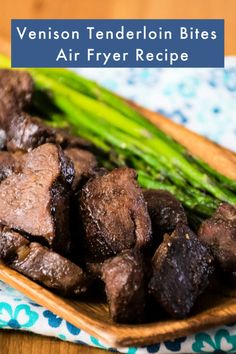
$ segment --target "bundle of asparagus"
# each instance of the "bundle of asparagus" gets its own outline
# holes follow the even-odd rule
[[[170,191],[181,201],[188,210],[201,217],[207,217],[213,213],[219,202],[226,201],[232,204],[236,204],[236,182],[220,174],[211,168],[202,161],[190,155],[183,146],[173,140],[150,122],[132,107],[116,95],[95,83],[82,77],[71,71],[64,69],[27,69],[31,74],[35,82],[36,92],[33,102],[39,112],[48,119],[49,124],[59,127],[67,125],[71,127],[74,134],[84,137],[92,142],[109,155],[109,161],[103,159],[103,163],[110,166],[123,165],[129,165],[137,170],[140,184],[145,188],[158,188]],[[0,67],[7,67],[5,58],[0,57]]]

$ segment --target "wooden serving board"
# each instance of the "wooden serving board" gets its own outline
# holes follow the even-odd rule
[[[162,319],[158,322],[139,325],[119,325],[114,323],[110,320],[107,306],[103,303],[81,300],[81,301],[62,298],[56,295],[4,265],[0,263],[0,279],[21,292],[39,304],[45,307],[64,319],[99,339],[110,346],[117,347],[146,345],[187,335],[192,334],[200,330],[227,323],[236,320],[236,292],[218,291],[213,290],[200,298],[191,317],[183,320]],[[201,158],[219,171],[232,178],[236,179],[236,155],[232,152],[217,145],[177,124],[172,122],[160,115],[139,107],[144,114],[164,131],[181,143],[192,153]]]

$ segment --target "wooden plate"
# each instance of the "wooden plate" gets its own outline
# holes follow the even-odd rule
[[[65,299],[54,294],[2,264],[0,264],[0,279],[21,292],[39,304],[47,308],[64,319],[113,347],[136,346],[152,344],[160,341],[167,340],[195,333],[200,330],[231,322],[236,320],[236,300],[233,293],[224,294],[224,291],[212,291],[200,298],[191,317],[181,320],[162,319],[158,322],[140,325],[118,325],[113,323],[109,317],[107,306],[102,303],[96,303],[88,301],[77,301],[69,299]],[[217,170],[232,178],[236,179],[236,154],[215,144],[177,124],[170,121],[160,115],[138,107],[143,113],[163,130],[180,142],[192,153],[204,160]]]
[[[221,292],[210,291],[200,298],[192,316],[183,320],[163,319],[158,322],[139,325],[119,325],[112,322],[109,317],[107,306],[103,303],[98,303],[66,299],[56,295],[20,274],[4,265],[0,263],[0,279],[21,292],[37,303],[45,307],[57,315],[95,337],[99,339],[104,343],[113,347],[121,347],[147,345],[183,336],[192,334],[198,331],[219,325],[232,322],[236,319],[236,298],[225,295]]]

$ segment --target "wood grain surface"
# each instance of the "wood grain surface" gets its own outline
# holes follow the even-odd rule
[[[0,332],[0,353],[3,354],[77,354],[81,353],[86,354],[104,354],[107,353],[103,350],[71,343],[62,341],[54,338],[37,335],[25,332],[21,332],[9,331],[5,330]]]

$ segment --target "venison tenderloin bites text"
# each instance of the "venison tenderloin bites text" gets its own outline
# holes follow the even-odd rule
[[[153,270],[153,274],[149,284],[149,289],[150,293],[154,298],[168,313],[174,317],[182,318],[188,315],[196,300],[209,283],[209,278],[213,271],[213,258],[207,247],[203,245],[195,234],[190,230],[188,226],[182,224],[178,224],[175,230],[170,236],[166,234],[162,243],[158,248],[152,260]]]
[[[133,169],[127,168],[119,168],[100,176],[98,176],[88,182],[82,189],[80,197],[80,211],[85,233],[84,237],[87,261],[90,262],[101,262],[108,258],[117,254],[123,250],[132,248],[136,246],[141,249],[145,249],[149,244],[151,240],[151,224],[146,205],[142,192],[136,180],[136,173]]]
[[[117,256],[105,261],[102,268],[102,278],[105,284],[105,288],[111,317],[114,321],[122,323],[138,323],[144,321],[145,307],[145,284],[142,257],[137,250],[125,250]]]
[[[0,227],[0,259],[7,263],[10,267],[14,269],[35,281],[63,295],[78,295],[85,292],[87,287],[87,281],[86,276],[80,267],[77,266],[67,259],[43,246],[35,242],[31,243],[25,238],[18,233],[13,231],[6,227]]]
[[[210,219],[204,221],[201,226],[199,230],[198,235],[201,241],[206,244],[210,247],[213,253],[220,268],[224,271],[229,271],[236,272],[236,206],[231,205],[227,203],[222,203]]]
[[[153,242],[153,246],[156,247],[163,241],[163,236],[166,232],[169,234],[173,232],[177,224],[180,222],[187,225],[187,218],[184,209],[182,205],[172,194],[167,191],[161,190],[145,189],[147,190],[143,190],[143,194],[146,202],[147,202],[148,211],[151,219],[152,225]]]
[[[50,144],[45,144],[23,156],[22,171],[19,173],[14,173],[3,181],[0,185],[0,197],[1,201],[0,208],[0,223],[33,237],[43,241],[54,249],[61,253],[66,254],[70,248],[69,219],[69,205],[71,186],[74,174],[74,169],[72,163],[64,154],[60,147]]]

